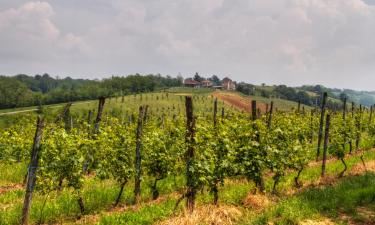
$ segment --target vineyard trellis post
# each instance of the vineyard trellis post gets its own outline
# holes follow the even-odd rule
[[[95,133],[98,133],[99,131],[99,129],[100,123],[102,119],[102,115],[104,107],[105,101],[105,97],[101,96],[100,98],[99,96],[99,100],[98,111],[97,116],[95,122]]]
[[[213,114],[214,128],[216,128],[217,122],[217,97],[214,102],[214,110]]]
[[[344,123],[346,118],[347,104],[347,98],[344,98],[343,101],[343,117]]]
[[[322,163],[322,167],[321,176],[323,177],[325,176],[326,164],[327,154],[329,138],[330,120],[330,114],[327,114],[326,117],[325,133],[324,140],[323,158]]]
[[[23,225],[27,225],[29,221],[29,216],[32,199],[32,197],[36,182],[36,172],[38,167],[41,147],[41,142],[44,125],[44,120],[40,115],[37,119],[37,124],[31,156],[30,164],[29,164],[27,180],[25,197],[23,207],[21,220],[21,224]]]
[[[347,104],[347,100],[346,96],[343,100],[343,121],[344,127],[343,142],[343,149],[345,150],[347,138],[346,125],[346,118]]]
[[[136,136],[136,140],[135,161],[135,177],[134,198],[134,203],[136,204],[140,201],[140,197],[141,187],[140,188],[141,182],[141,172],[142,174],[141,167],[141,159],[142,161],[141,154],[142,140],[143,128],[144,120],[146,116],[148,106],[140,106],[139,108],[139,112],[137,124]]]
[[[351,107],[351,118],[354,119],[355,104],[356,103],[352,102]],[[350,147],[349,152],[349,154],[351,154],[353,149],[352,137],[351,139],[350,137],[349,142],[349,149]],[[351,134],[352,130],[352,126],[349,127],[349,131]]]
[[[251,118],[252,120],[256,120],[257,118],[257,105],[256,100],[252,100],[251,102],[251,106],[252,116]]]
[[[370,126],[372,122],[373,112],[373,104],[370,108],[370,113],[369,120],[369,124]]]
[[[321,109],[320,123],[319,127],[318,140],[317,152],[316,156],[316,160],[318,160],[320,155],[320,150],[321,142],[323,135],[324,118],[325,114],[325,110],[327,98],[327,92],[324,92],[322,100]]]
[[[195,204],[196,190],[194,178],[194,174],[191,169],[193,161],[195,157],[195,150],[194,146],[195,140],[194,141],[195,131],[195,121],[193,113],[193,104],[192,99],[190,96],[186,96],[186,103],[185,101],[186,109],[186,119],[187,123],[186,140],[187,144],[186,165],[186,173],[187,191],[186,195],[187,201],[186,203],[188,211],[191,213],[194,211]]]
[[[356,127],[357,131],[356,136],[356,150],[358,150],[360,146],[361,132],[361,128],[362,112],[362,106],[361,104],[359,110],[356,120]]]
[[[91,123],[92,117],[92,110],[89,110],[88,113],[88,125],[92,124]]]
[[[268,129],[272,128],[271,127],[272,119],[273,109],[273,105],[274,105],[273,101],[271,101],[270,106],[268,119],[267,124]]]
[[[70,103],[66,104],[63,110],[56,118],[54,122],[57,123],[62,119],[66,122],[66,121],[69,116],[70,112],[70,108],[72,104],[73,103]]]
[[[313,131],[314,125],[313,121],[315,109],[311,109],[310,114],[310,141],[309,139],[310,144],[312,144],[314,136],[314,129]]]
[[[300,113],[301,101],[299,99],[297,109],[297,113]]]

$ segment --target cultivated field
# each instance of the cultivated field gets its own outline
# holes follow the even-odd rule
[[[270,112],[270,99],[248,97],[229,92],[213,92],[206,89],[193,89],[177,88],[162,92],[142,94],[106,99],[103,108],[98,110],[98,101],[77,102],[69,108],[62,104],[31,111],[0,115],[1,129],[0,134],[0,224],[20,224],[26,190],[33,193],[29,217],[30,224],[264,224],[372,224],[375,219],[375,154],[374,145],[375,123],[370,109],[359,108],[346,112],[331,112],[323,107],[323,124],[320,120],[321,111],[310,113],[311,108],[302,105],[299,112],[297,103],[272,99],[275,108]],[[256,100],[260,114],[251,114],[250,100]],[[30,160],[32,147],[39,152],[38,163]],[[40,140],[39,145],[34,136],[38,116]],[[317,156],[318,142],[321,150]],[[34,172],[36,181],[33,186]]]

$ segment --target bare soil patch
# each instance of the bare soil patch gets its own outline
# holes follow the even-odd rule
[[[235,93],[215,92],[212,95],[227,104],[232,106],[238,109],[239,110],[250,113],[251,111],[251,100],[252,99],[243,97]],[[265,113],[266,111],[266,104],[257,102],[257,108],[259,108],[262,113]]]
[[[0,189],[0,195],[13,190],[18,190],[23,188],[23,185],[21,184],[14,184],[6,186],[1,186]]]

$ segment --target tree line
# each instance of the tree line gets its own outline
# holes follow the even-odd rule
[[[112,96],[130,94],[134,93],[149,92],[171,87],[181,86],[183,81],[182,77],[173,78],[169,76],[153,75],[143,75],[137,74],[124,77],[114,76],[101,80],[75,79],[68,77],[62,79],[53,77],[48,74],[32,76],[22,74],[11,77],[7,76],[0,76],[0,109],[30,106],[48,104],[53,104],[66,102],[96,99],[100,96]]]
[[[285,85],[281,85],[267,86],[264,83],[260,86],[242,82],[237,84],[236,90],[244,94],[249,95],[261,96],[267,98],[278,98],[292,101],[299,102],[306,105],[316,107],[321,105],[321,101],[323,93],[327,93],[328,97],[326,104],[328,108],[332,109],[337,110],[341,109],[342,102],[345,98],[348,101],[352,101],[358,104],[361,104],[369,107],[375,103],[375,99],[371,96],[371,92],[363,92],[351,90],[343,89],[335,89],[327,88],[321,85],[310,86],[306,85],[299,87],[289,87]]]

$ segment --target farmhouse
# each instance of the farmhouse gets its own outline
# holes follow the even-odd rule
[[[230,79],[231,78],[226,77],[222,80],[222,88],[223,90],[227,90],[232,91],[236,89],[235,83]]]
[[[188,78],[184,80],[184,86],[187,87],[200,88],[202,85],[200,82],[196,81],[195,80],[191,78]]]
[[[184,80],[184,86],[186,87],[199,88],[203,87],[204,88],[210,88],[226,90],[231,91],[235,90],[236,88],[235,84],[230,78],[226,77],[222,80],[221,85],[218,85],[214,86],[212,81],[208,80],[204,80],[200,82],[195,80],[192,78],[188,78]]]
[[[201,82],[202,86],[202,87],[209,88],[210,88],[214,85],[213,84],[211,81],[207,80],[204,80]]]

